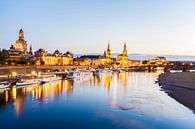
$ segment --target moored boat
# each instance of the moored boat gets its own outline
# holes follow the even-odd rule
[[[16,83],[16,86],[21,86],[28,85],[39,84],[41,82],[37,79],[24,79],[20,80],[20,81]]]
[[[70,72],[66,77],[70,79],[79,78],[83,78],[90,77],[94,74],[92,72],[88,71],[72,71],[74,72]]]
[[[8,87],[10,87],[10,83],[6,81],[2,82],[0,82],[0,89],[10,88]]]
[[[46,76],[42,76],[41,80],[40,78],[40,83],[43,83],[41,84],[46,83],[47,83],[55,81],[61,80],[62,78],[55,75],[48,75]]]
[[[111,74],[111,71],[106,69],[97,69],[94,74],[98,76],[101,76]]]

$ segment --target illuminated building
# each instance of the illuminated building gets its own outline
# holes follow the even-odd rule
[[[19,31],[19,35],[18,38],[15,43],[14,45],[13,43],[13,48],[18,51],[25,53],[27,53],[28,49],[27,51],[27,43],[24,39],[24,33],[22,29]]]
[[[64,54],[59,52],[59,50],[56,50],[53,54],[49,54],[48,52],[43,49],[40,49],[35,52],[35,57],[37,61],[36,64],[39,65],[41,64],[53,66],[56,65],[72,65],[73,63],[73,54],[69,52],[64,53]]]
[[[159,66],[166,65],[168,62],[165,57],[158,57],[154,59],[152,59],[147,61],[147,65],[154,65]]]
[[[122,54],[118,55],[117,58],[117,62],[120,66],[121,67],[126,67],[130,66],[130,62],[128,58],[127,47],[126,43],[124,43],[123,51]]]
[[[111,58],[111,55],[110,44],[108,43],[107,49],[104,54],[105,57],[107,58]]]
[[[18,61],[28,59],[33,57],[32,47],[31,45],[28,52],[27,41],[24,40],[24,33],[22,29],[19,31],[18,38],[14,44],[12,45],[11,46],[9,50],[8,51],[9,55],[9,59],[7,60],[14,61]]]
[[[106,65],[111,65],[111,60],[112,62],[111,55],[110,44],[108,43],[107,49],[108,50],[104,51],[104,54],[102,58],[99,59],[101,60],[99,60],[101,65],[105,66]]]
[[[142,61],[140,60],[129,60],[129,66],[133,67],[136,66],[142,66]]]
[[[103,57],[100,55],[85,55],[81,56],[79,58],[75,58],[74,61],[74,65],[80,65],[84,66],[85,65],[89,65],[100,66],[101,64],[100,63],[100,59]]]
[[[85,55],[78,57],[80,58],[75,58],[74,61],[74,65],[89,66],[89,65],[100,66],[106,66],[111,65],[111,61],[112,61],[111,55],[110,44],[108,44],[106,52],[105,50],[103,56],[99,55]]]

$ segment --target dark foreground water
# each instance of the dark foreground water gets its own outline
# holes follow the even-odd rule
[[[66,80],[44,85],[23,87],[19,88],[15,87],[9,90],[1,91],[0,96],[0,129],[75,129],[195,129],[195,116],[191,110],[176,101],[167,95],[158,85],[154,83],[158,73],[135,73],[126,73],[114,74],[111,76],[107,76],[99,78],[95,76],[89,80],[82,80],[70,81]]]

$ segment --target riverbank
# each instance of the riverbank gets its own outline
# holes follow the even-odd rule
[[[168,94],[169,95],[175,99],[179,102],[193,110],[195,112],[195,78],[195,73],[185,72],[181,72],[183,73],[165,73],[160,75],[159,78],[159,83],[162,87]]]

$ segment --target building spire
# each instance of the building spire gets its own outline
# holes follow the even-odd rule
[[[32,45],[30,45],[29,52],[30,55],[33,55],[32,49]]]
[[[24,33],[22,29],[22,27],[19,32],[19,39],[24,39]]]
[[[127,49],[126,42],[125,40],[124,45],[124,49]]]
[[[19,33],[23,33],[23,29],[21,28],[19,32]]]
[[[127,53],[127,49],[126,40],[124,43],[123,51],[123,55],[125,56],[129,55]]]
[[[111,56],[110,43],[108,41],[108,44],[106,52],[106,58],[110,58]]]
[[[110,50],[110,43],[108,42],[107,50]]]

